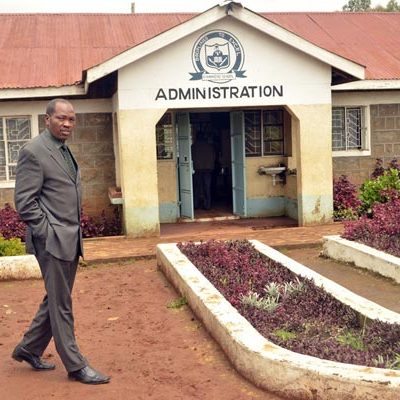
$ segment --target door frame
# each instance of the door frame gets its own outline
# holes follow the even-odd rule
[[[179,211],[180,217],[185,217],[190,219],[194,219],[193,188],[192,178],[193,174],[193,166],[191,154],[191,137],[190,116],[189,112],[176,112],[176,119],[177,141],[177,166],[178,170],[177,172],[179,200]]]
[[[191,178],[193,174],[193,164],[191,154],[191,136],[190,113],[194,112],[201,113],[226,112],[230,114],[230,134],[231,156],[232,192],[233,210],[233,214],[243,217],[247,216],[246,175],[245,139],[244,122],[244,114],[243,110],[197,110],[186,111],[175,111],[176,125],[177,151],[177,191],[179,195],[178,201],[180,217],[184,217],[194,219],[193,185]]]

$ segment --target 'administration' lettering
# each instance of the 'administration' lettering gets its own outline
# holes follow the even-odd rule
[[[271,85],[259,86],[255,85],[251,86],[238,87],[234,86],[220,87],[196,88],[188,88],[184,89],[180,88],[159,88],[154,101],[161,100],[173,101],[177,100],[226,99],[260,98],[265,97],[283,97],[283,85]]]

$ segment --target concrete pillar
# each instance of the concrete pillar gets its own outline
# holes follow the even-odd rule
[[[296,145],[297,165],[297,185],[298,219],[299,226],[314,225],[328,223],[332,222],[333,206],[332,146],[331,109],[331,104],[324,105],[307,105],[291,106],[290,109],[295,116],[293,119],[293,134],[298,136],[295,141]]]
[[[158,192],[155,125],[166,110],[119,110],[118,115],[119,145],[121,184],[123,199],[123,218],[125,234],[131,237],[143,237],[158,236],[160,232]]]

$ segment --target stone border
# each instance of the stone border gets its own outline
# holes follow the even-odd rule
[[[339,235],[323,236],[323,247],[322,254],[330,258],[340,261],[353,263],[355,266],[369,270],[394,280],[395,282],[400,283],[400,258],[394,256],[357,242],[348,240],[343,238]]]
[[[13,280],[34,279],[42,278],[40,268],[34,255],[22,255],[20,256],[6,256],[0,257],[0,280]]]
[[[0,281],[11,280],[38,279],[42,279],[40,268],[34,255],[28,254],[18,256],[0,256]],[[129,258],[154,258],[154,254],[146,254],[138,256],[134,255],[131,257],[124,256],[111,258],[101,258],[92,260],[90,259],[80,259],[80,263],[82,261],[84,266],[96,262],[111,262]],[[124,234],[114,236],[103,236],[95,238],[83,238],[84,245],[87,242],[96,242],[106,240],[111,240],[125,238]]]
[[[158,266],[182,295],[186,297],[191,308],[223,349],[237,370],[257,386],[293,400],[336,400],[340,399],[353,400],[375,400],[379,398],[387,400],[398,400],[400,387],[400,371],[374,368],[334,362],[296,353],[277,346],[260,335],[228,302],[221,294],[194,266],[179,250],[175,244],[158,244],[156,253]],[[363,310],[371,317],[379,315],[380,319],[400,323],[400,315],[385,309],[356,295],[271,248],[257,241],[252,241],[256,248],[263,253],[303,276],[312,277],[318,285],[323,285],[326,290],[339,294],[341,298]]]

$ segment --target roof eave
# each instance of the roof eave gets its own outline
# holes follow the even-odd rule
[[[400,89],[400,79],[394,79],[390,80],[367,80],[351,82],[338,85],[332,86],[332,91],[338,92],[342,91],[357,90],[396,90]]]
[[[77,96],[86,94],[86,88],[82,85],[67,85],[69,86],[53,87],[22,88],[0,89],[0,100],[9,99],[41,98],[53,97],[70,96]]]

